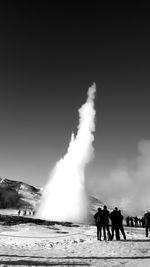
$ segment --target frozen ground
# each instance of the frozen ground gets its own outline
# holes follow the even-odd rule
[[[54,225],[36,225],[32,223],[21,224],[9,226],[0,224],[0,266],[97,266],[101,267],[105,266],[110,267],[124,266],[149,267],[150,265],[150,238],[145,238],[145,230],[141,228],[125,228],[127,236],[127,240],[115,241],[96,241],[96,227],[88,225],[79,225],[65,226],[56,224]]]

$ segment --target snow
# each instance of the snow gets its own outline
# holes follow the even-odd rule
[[[150,237],[146,238],[145,235],[145,229],[141,228],[124,228],[127,236],[127,240],[114,241],[98,241],[96,238],[96,227],[93,225],[78,225],[66,226],[58,224],[52,225],[38,225],[30,223],[26,224],[21,224],[10,226],[0,224],[0,266],[76,266],[91,266],[110,267],[124,266],[149,267],[150,265]]]

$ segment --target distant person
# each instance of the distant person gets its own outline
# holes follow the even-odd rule
[[[136,215],[134,218],[135,227],[138,227],[138,217]]]
[[[112,240],[114,237],[114,232],[115,234],[116,240],[120,240],[119,229],[119,214],[117,206],[111,213],[110,216],[112,227]]]
[[[146,233],[146,237],[148,237],[148,231],[150,228],[150,213],[148,210],[144,215],[144,221]]]
[[[143,216],[141,219],[141,226],[144,227],[145,227],[145,221]]]
[[[108,209],[107,211],[107,207],[105,204],[102,211],[103,225],[103,230],[104,236],[104,240],[106,240],[106,230],[107,232],[108,240],[112,240],[112,238],[109,228],[109,221],[110,215]]]
[[[98,211],[94,216],[95,221],[97,229],[97,240],[101,240],[102,230],[103,223],[102,220],[102,209],[100,208],[98,208]]]
[[[119,229],[120,230],[125,240],[126,240],[126,236],[124,231],[123,222],[123,214],[122,216],[120,209],[118,212],[119,217],[118,215],[118,219]]]
[[[18,216],[20,216],[21,210],[19,208],[18,212]]]
[[[24,210],[23,213],[24,217],[26,214],[26,210]]]
[[[128,216],[127,215],[126,222],[126,226],[129,227],[130,223],[129,225],[130,221],[130,217]]]
[[[131,228],[132,227],[134,227],[133,218],[134,217],[130,217]]]

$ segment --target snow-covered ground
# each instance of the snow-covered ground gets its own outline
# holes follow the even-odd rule
[[[65,226],[57,224],[51,226],[31,224],[27,223],[28,224],[22,224],[10,226],[0,224],[0,266],[101,266],[109,266],[113,267],[122,266],[150,267],[150,238],[145,238],[145,229],[141,228],[125,228],[127,240],[115,241],[97,241],[96,236],[96,227],[91,225],[79,225]]]

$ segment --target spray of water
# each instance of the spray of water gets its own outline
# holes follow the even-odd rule
[[[40,207],[37,213],[37,216],[43,219],[52,220],[64,221],[83,222],[87,221],[88,213],[88,207],[84,183],[84,179],[85,167],[88,162],[92,160],[94,154],[94,150],[92,144],[94,140],[93,132],[95,131],[95,116],[94,101],[96,89],[96,85],[94,83],[89,89],[87,95],[87,100],[85,104],[83,104],[79,110],[79,123],[78,128],[77,135],[72,134],[68,150],[65,156],[57,162],[55,167],[50,176],[48,184],[46,185]]]

